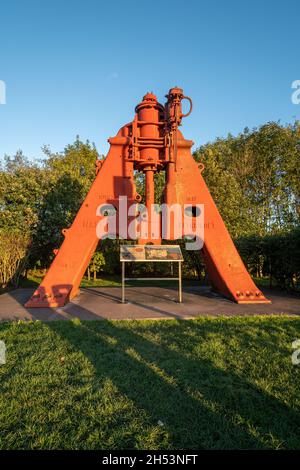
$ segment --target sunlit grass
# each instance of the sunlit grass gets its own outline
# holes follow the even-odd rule
[[[81,282],[80,287],[112,287],[121,286],[121,276],[117,275],[113,275],[101,274],[98,279],[94,280],[92,276],[89,281],[87,277],[83,277]],[[22,278],[20,281],[20,287],[35,287],[39,285],[44,277],[34,272],[30,272],[27,274],[27,278]],[[176,282],[172,281],[132,281],[126,283],[129,285],[145,285],[145,282],[150,286],[158,286],[162,285],[162,282],[164,287],[176,285]],[[254,277],[253,279],[257,286],[263,288],[270,288],[270,282],[269,278],[262,278]],[[201,285],[200,281],[193,279],[183,279],[183,285]]]
[[[291,342],[300,336],[300,320],[287,317],[252,317],[250,318],[152,321],[50,322],[0,323],[0,339],[5,341],[7,348],[7,365],[0,365],[0,449],[184,449],[200,448],[213,449],[300,448],[300,367],[291,363]]]
[[[91,277],[90,281],[87,277],[83,277],[79,287],[121,287],[121,276],[115,275],[109,275],[105,274],[97,279]],[[158,286],[171,287],[177,285],[177,281],[172,280],[160,281],[162,280],[147,281],[143,281],[135,280],[133,281],[127,281],[126,285],[142,286],[146,285],[153,286]],[[32,273],[28,273],[27,278],[22,278],[20,281],[20,287],[36,287],[42,282],[43,278],[42,276]],[[199,281],[192,279],[194,280],[183,280],[183,285],[200,285]]]

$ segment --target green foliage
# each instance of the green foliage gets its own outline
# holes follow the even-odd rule
[[[119,274],[121,270],[120,265],[120,240],[107,239],[99,243],[99,248],[102,252],[104,256],[105,261],[105,265],[104,269],[107,274]]]
[[[235,238],[246,235],[259,235],[263,236],[268,233],[291,229],[299,224],[300,218],[299,204],[300,198],[300,125],[298,121],[292,125],[284,126],[274,122],[270,122],[251,132],[247,129],[236,137],[230,135],[225,139],[218,139],[214,142],[200,147],[194,154],[196,160],[204,163],[205,167],[203,175],[231,234]]]
[[[160,171],[159,173],[155,173],[154,175],[155,195],[155,203],[157,204],[161,204],[161,200],[163,192],[165,185],[165,171]],[[137,193],[141,195],[142,197],[141,203],[145,205],[145,176],[143,173],[139,172],[135,172],[135,175],[134,175],[137,192]]]
[[[3,165],[0,170],[0,228],[13,229],[20,231],[32,239],[30,254],[30,266],[37,264],[47,266],[51,260],[53,248],[59,247],[62,241],[61,230],[71,224],[95,176],[95,162],[99,157],[95,147],[88,142],[84,143],[77,138],[73,144],[66,147],[63,153],[52,153],[47,147],[43,149],[47,158],[40,162],[29,162],[20,150],[13,158],[5,157]]]
[[[44,195],[44,187],[46,180],[46,175],[44,170],[35,163],[29,162],[20,150],[13,158],[6,156],[4,159],[4,164],[0,169],[0,228],[11,229],[16,229],[28,233],[38,225],[38,211]]]
[[[269,234],[264,237],[254,236],[242,237],[236,241],[239,251],[251,274],[255,276],[269,276],[270,280],[270,285],[274,280],[276,285],[282,288],[293,289],[300,289],[300,228],[296,228],[288,232]]]
[[[73,144],[67,146],[62,154],[52,154],[47,148],[43,148],[48,158],[43,161],[43,170],[47,176],[43,189],[44,196],[38,210],[37,215],[39,222],[36,229],[33,232],[32,264],[40,259],[44,265],[49,263],[53,248],[59,247],[62,242],[63,238],[61,231],[71,225],[86,195],[95,176],[95,162],[98,158],[98,154],[95,148],[89,142],[83,143],[77,138]]]
[[[105,264],[105,259],[103,253],[99,251],[96,251],[92,257],[90,265],[90,268],[91,272],[99,272],[103,267]]]
[[[105,264],[105,259],[103,253],[99,251],[96,251],[93,255],[90,262],[88,269],[88,277],[90,280],[90,273],[93,273],[95,281],[97,278],[97,273],[104,268]]]
[[[20,232],[15,229],[6,229],[0,228],[0,290],[5,288],[8,284],[12,284],[15,288],[18,284],[19,278],[26,267],[27,263],[29,244],[29,239],[25,234]]]

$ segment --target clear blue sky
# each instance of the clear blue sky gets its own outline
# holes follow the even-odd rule
[[[245,126],[252,127],[273,119],[288,122],[300,117],[300,107],[291,103],[291,83],[300,78],[299,46],[300,42],[300,0],[272,1],[268,0],[228,1],[106,0],[59,0],[2,0],[0,8],[0,79],[7,83],[7,105],[0,105],[0,158],[6,153],[12,155],[20,147],[29,158],[41,158],[41,145],[49,144],[53,151],[62,151],[65,145],[74,141],[76,134],[95,143],[100,153],[107,153],[107,138],[115,134],[120,127],[132,119],[134,107],[147,91],[154,91],[161,102],[169,88],[175,85],[182,87],[194,102],[194,113],[184,121],[183,131],[187,138],[193,139],[196,146],[229,133],[238,134]]]

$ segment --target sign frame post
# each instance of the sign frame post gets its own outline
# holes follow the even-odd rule
[[[179,245],[148,245],[144,246],[138,245],[122,245],[120,248],[120,260],[122,268],[122,304],[126,303],[125,292],[125,285],[126,281],[137,280],[149,281],[160,280],[171,280],[178,281],[178,303],[182,303],[182,268],[183,256]],[[178,272],[177,277],[126,277],[126,262],[170,262],[172,267],[173,263],[178,263]]]

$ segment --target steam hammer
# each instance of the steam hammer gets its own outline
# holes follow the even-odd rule
[[[192,209],[198,204],[204,204],[205,214],[203,256],[212,285],[221,294],[239,303],[270,303],[255,285],[237,251],[202,176],[203,164],[197,164],[191,154],[192,141],[185,139],[179,129],[183,117],[189,115],[192,109],[192,100],[184,95],[182,89],[175,87],[168,92],[166,105],[159,104],[154,93],[148,93],[144,96],[143,101],[136,106],[134,120],[120,129],[116,136],[109,139],[110,149],[104,162],[96,162],[96,177],[70,228],[63,230],[64,240],[59,250],[55,250],[55,257],[44,279],[25,306],[30,307],[59,307],[64,305],[77,294],[81,280],[99,241],[96,232],[96,227],[101,217],[97,210],[100,204],[112,204],[119,213],[119,196],[127,196],[129,205],[141,201],[141,197],[136,191],[134,180],[134,169],[145,173],[146,191],[146,206],[149,210],[154,201],[154,173],[165,169],[166,175],[166,182],[163,194],[163,202],[168,205],[176,204],[189,205]],[[161,239],[152,239],[151,229],[146,239],[139,239],[139,243],[160,243]],[[182,114],[182,100],[189,100],[190,108],[188,114]],[[173,240],[175,235],[171,226],[168,239]],[[149,229],[152,221],[149,217]]]

